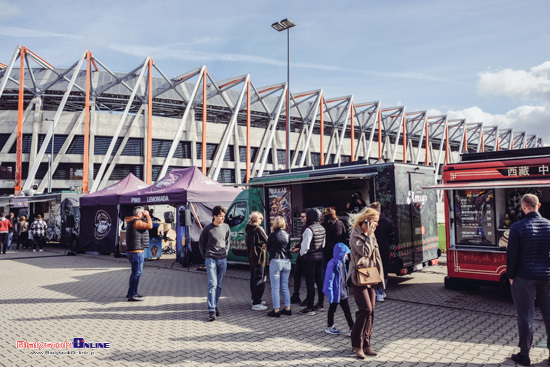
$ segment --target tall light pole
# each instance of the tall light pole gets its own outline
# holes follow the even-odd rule
[[[290,50],[289,46],[290,42],[290,34],[289,29],[297,25],[287,18],[274,23],[270,26],[279,32],[286,30],[287,32],[287,81],[286,118],[286,167],[289,171],[291,169],[290,152]]]

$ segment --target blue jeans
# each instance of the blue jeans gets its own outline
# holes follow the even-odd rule
[[[129,282],[129,287],[127,295],[129,297],[134,297],[138,296],[138,290],[137,292],[140,277],[142,273],[144,261],[144,252],[130,252],[126,254],[126,255],[130,262],[132,271]]]
[[[532,345],[534,332],[533,327],[533,320],[535,309],[534,305],[536,297],[545,324],[547,335],[547,344],[550,348],[550,281],[546,280],[532,280],[516,276],[511,287],[511,293],[516,308],[519,339],[518,345],[521,350],[521,354],[528,356]]]
[[[277,309],[280,308],[280,297],[279,292],[281,291],[283,297],[283,301],[284,307],[289,307],[291,303],[290,302],[290,292],[288,286],[289,277],[291,269],[291,259],[271,259],[270,262],[270,272],[271,292],[272,298],[273,308]]]
[[[7,250],[10,250],[11,252],[11,243],[13,238],[14,232],[10,232],[8,233],[7,246]]]
[[[227,260],[226,258],[218,260],[210,258],[206,258],[205,263],[206,270],[208,279],[208,290],[207,299],[208,311],[211,312],[215,311],[220,297],[224,278],[226,273],[227,265]]]

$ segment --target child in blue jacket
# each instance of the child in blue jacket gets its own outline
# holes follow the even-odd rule
[[[327,265],[323,287],[323,292],[328,298],[330,305],[328,313],[328,323],[325,332],[331,334],[336,335],[340,334],[340,330],[336,329],[334,325],[334,314],[339,303],[341,306],[348,324],[349,328],[348,336],[351,336],[351,332],[354,322],[350,310],[348,299],[348,293],[346,281],[347,277],[347,271],[345,261],[350,253],[350,249],[343,243],[337,243],[334,248],[333,253],[333,258],[329,261]]]

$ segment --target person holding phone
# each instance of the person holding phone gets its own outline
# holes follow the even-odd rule
[[[126,217],[125,221],[127,225],[126,234],[127,251],[126,255],[131,265],[131,273],[128,291],[126,296],[129,302],[143,301],[145,299],[138,292],[138,285],[143,268],[144,258],[144,249],[149,247],[149,231],[152,227],[152,221],[148,211],[141,206],[136,206],[133,211],[133,216]]]
[[[373,356],[378,354],[371,348],[371,338],[376,298],[375,288],[380,287],[385,288],[383,279],[381,284],[362,286],[357,285],[357,267],[377,267],[379,274],[383,274],[383,267],[377,242],[374,233],[378,225],[379,219],[379,212],[373,208],[368,208],[356,215],[350,215],[351,232],[350,241],[351,259],[349,267],[348,278],[351,278],[352,290],[358,309],[356,313],[356,319],[351,332],[351,336],[352,350],[359,359],[365,359],[366,355]]]

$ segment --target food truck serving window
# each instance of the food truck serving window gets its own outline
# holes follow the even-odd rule
[[[456,224],[455,229],[456,243],[461,245],[484,246],[496,246],[495,209],[495,196],[494,189],[470,189],[468,190],[454,190],[454,202],[455,218]]]

